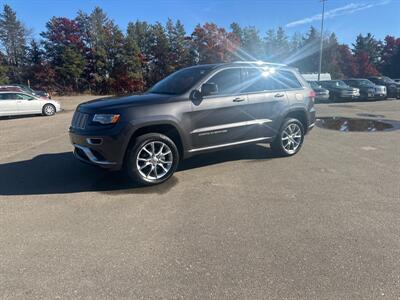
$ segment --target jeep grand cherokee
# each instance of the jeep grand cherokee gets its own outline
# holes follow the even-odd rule
[[[290,156],[296,154],[302,146],[305,134],[314,126],[315,118],[314,100],[315,94],[308,84],[295,69],[286,66],[261,62],[238,62],[222,64],[200,65],[179,70],[158,83],[143,95],[108,98],[86,102],[77,107],[70,128],[70,139],[75,149],[74,154],[79,160],[110,169],[124,169],[129,177],[139,183],[148,185],[160,183],[171,177],[181,160],[193,155],[249,143],[268,142],[273,150],[281,156]]]

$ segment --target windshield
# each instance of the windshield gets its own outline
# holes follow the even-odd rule
[[[333,81],[328,81],[322,82],[320,83],[330,87],[349,87],[344,81],[338,80],[331,80]]]
[[[153,86],[148,92],[151,93],[161,94],[178,95],[182,94],[186,92],[191,88],[211,70],[213,66],[205,66],[193,67],[180,70],[170,75]]]
[[[369,80],[365,79],[362,80],[360,80],[359,83],[360,85],[365,86],[372,86],[375,84],[373,83]]]
[[[388,77],[384,76],[385,77],[382,77],[385,82],[390,83],[395,83],[395,81]]]

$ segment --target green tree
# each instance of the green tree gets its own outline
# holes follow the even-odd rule
[[[194,64],[194,58],[193,53],[191,50],[191,45],[189,40],[186,36],[186,32],[182,23],[178,19],[174,24],[172,20],[168,19],[166,26],[166,32],[168,39],[170,49],[169,50],[169,63],[172,71]]]
[[[173,71],[172,67],[169,63],[170,59],[171,49],[168,37],[164,27],[161,23],[157,22],[150,27],[150,33],[149,48],[150,52],[149,59],[148,64],[149,62],[150,73],[148,85],[150,86],[157,82],[165,77]]]
[[[9,81],[9,79],[7,75],[8,71],[8,67],[4,56],[0,51],[0,84],[7,84]]]
[[[0,15],[0,39],[2,47],[4,50],[8,67],[10,79],[17,82],[21,81],[26,52],[27,31],[24,25],[17,19],[16,12],[12,10],[10,6],[6,4],[3,8],[3,11]]]
[[[366,53],[369,58],[369,63],[375,65],[373,66],[378,66],[380,62],[380,57],[382,45],[380,41],[376,40],[374,36],[370,33],[369,33],[365,36],[361,35],[363,34],[358,35],[354,44],[353,45],[353,51],[355,55],[359,52],[361,52]]]
[[[265,55],[263,42],[259,34],[259,32],[255,27],[251,26],[249,27],[245,27],[242,32],[241,48],[244,50],[244,55],[247,56],[247,60],[263,59],[264,55]]]

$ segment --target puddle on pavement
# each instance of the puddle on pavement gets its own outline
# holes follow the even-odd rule
[[[382,115],[367,113],[360,113],[356,115],[363,117],[378,118],[386,118],[384,117],[386,116]]]
[[[338,104],[337,104],[328,105],[331,107],[344,108],[352,108],[356,107],[354,105]]]
[[[321,118],[318,118],[316,122],[316,126],[326,129],[335,130],[343,132],[368,132],[389,131],[396,130],[400,129],[400,121],[386,120],[360,119],[356,118],[334,117],[325,117]]]

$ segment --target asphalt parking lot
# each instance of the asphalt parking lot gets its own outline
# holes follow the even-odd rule
[[[0,120],[0,299],[105,299],[170,298],[201,299],[210,298],[241,299],[399,299],[400,292],[400,130],[377,132],[341,132],[316,127],[306,138],[305,145],[299,154],[290,158],[275,158],[266,146],[261,144],[197,157],[186,161],[170,181],[157,187],[135,188],[118,173],[111,173],[77,162],[72,155],[67,130],[75,105],[91,96],[61,98],[65,111],[53,117],[25,117]],[[335,116],[400,121],[400,100],[316,105],[318,117]]]

